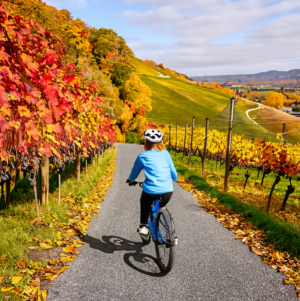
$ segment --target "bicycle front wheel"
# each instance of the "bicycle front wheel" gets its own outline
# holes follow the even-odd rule
[[[171,271],[174,265],[175,261],[174,235],[174,233],[171,216],[167,210],[163,208],[163,209],[159,210],[157,214],[157,220],[155,232],[156,232],[156,239],[155,246],[158,262],[162,272],[167,273]]]

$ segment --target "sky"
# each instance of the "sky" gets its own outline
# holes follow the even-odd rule
[[[111,28],[124,38],[138,58],[152,60],[176,71],[191,76],[242,74],[249,74],[272,70],[287,71],[293,69],[300,69],[300,0],[43,0],[48,4],[60,9],[68,9],[72,14],[74,18],[79,18],[92,27],[101,28]]]

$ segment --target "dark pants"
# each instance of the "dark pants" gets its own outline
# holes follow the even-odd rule
[[[160,198],[161,198],[160,203],[160,207],[164,207],[168,203],[172,196],[173,192],[169,192],[162,194],[149,194],[143,191],[141,196],[140,203],[141,210],[140,215],[140,224],[142,225],[147,224],[149,217],[151,207],[153,202]]]

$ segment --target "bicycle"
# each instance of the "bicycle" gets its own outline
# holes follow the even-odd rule
[[[153,202],[152,207],[150,211],[150,217],[146,226],[150,232],[146,236],[140,233],[139,233],[144,244],[147,245],[151,242],[151,236],[154,243],[158,262],[160,268],[162,272],[167,273],[171,271],[174,266],[175,260],[175,251],[174,247],[178,244],[178,240],[175,236],[175,224],[173,219],[170,213],[166,207],[159,208],[159,204],[160,198]],[[134,186],[138,184],[141,188],[144,182],[131,181],[133,182],[128,182],[129,186]]]

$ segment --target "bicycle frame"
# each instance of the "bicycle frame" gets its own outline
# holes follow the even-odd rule
[[[155,231],[157,224],[157,220],[156,215],[157,217],[157,212],[161,209],[159,205],[161,198],[160,198],[155,201],[150,211],[150,218],[148,221],[148,225],[152,234],[153,239],[156,243],[161,244],[168,244],[168,242],[163,236],[159,230],[158,229],[157,238],[156,235],[156,231]],[[127,180],[126,183],[130,184],[128,185],[130,186],[134,186],[138,184],[142,189],[143,182],[140,182]],[[168,226],[162,215],[163,221],[165,224],[166,228],[168,228]]]
[[[156,228],[157,220],[156,215],[157,217],[157,212],[161,209],[159,206],[160,199],[159,199],[155,201],[154,204],[151,209],[150,214],[150,218],[148,222],[149,227],[151,231],[154,241],[158,242],[159,243],[167,243],[167,242],[159,230],[158,231],[157,236],[159,237],[156,237],[156,233],[155,228]],[[167,223],[164,221],[166,227],[167,227]]]

